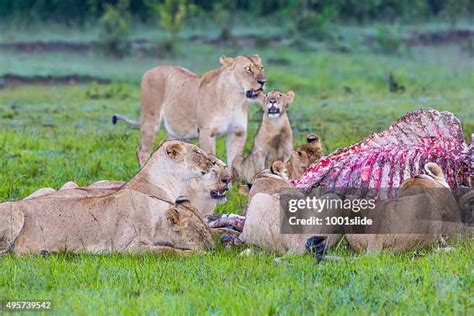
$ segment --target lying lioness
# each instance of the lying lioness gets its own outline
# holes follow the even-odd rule
[[[396,198],[379,202],[377,206],[371,213],[373,218],[380,223],[379,227],[373,228],[382,232],[392,231],[394,234],[347,234],[346,238],[352,248],[357,251],[377,252],[383,250],[398,252],[413,249],[419,249],[434,244],[444,234],[451,234],[456,231],[461,233],[462,229],[461,212],[440,167],[435,163],[426,163],[425,168],[425,173],[405,181],[399,189]],[[396,234],[403,231],[410,231],[412,233]],[[421,230],[430,234],[417,234]],[[429,219],[425,222],[419,220],[424,217]],[[414,225],[425,227],[411,227]]]
[[[118,190],[122,188],[136,190],[148,195],[165,196],[172,201],[181,196],[186,196],[204,217],[212,214],[217,203],[224,203],[226,199],[226,191],[229,189],[231,178],[227,168],[222,161],[206,153],[194,145],[178,141],[166,141],[159,147],[141,170],[130,181],[99,181],[88,186],[81,188],[73,182],[68,182],[57,191],[51,188],[41,188],[24,199],[27,200],[52,194],[56,196],[88,196],[94,189]]]
[[[215,141],[217,135],[227,134],[227,159],[229,167],[236,156],[241,155],[246,141],[248,105],[248,99],[255,99],[262,90],[265,83],[265,75],[261,60],[258,55],[232,57],[220,57],[221,67],[207,72],[201,77],[182,67],[166,65],[159,66],[148,71],[144,74],[141,84],[141,110],[140,123],[141,135],[140,146],[137,152],[139,162],[142,166],[150,155],[156,134],[160,128],[160,121],[163,120],[167,131],[171,137],[185,140],[199,137],[201,147],[208,153],[215,154]],[[122,116],[114,116],[115,120],[125,118]]]
[[[224,199],[230,178],[222,162],[204,152],[194,145],[176,141],[169,141],[162,144],[139,173],[122,187],[101,188],[102,184],[97,187],[73,188],[39,194],[20,201],[0,203],[0,253],[8,251],[18,254],[63,251],[100,253],[115,251],[119,252],[170,251],[181,252],[191,250],[202,250],[212,245],[211,235],[206,223],[200,213],[206,213],[217,200]],[[189,199],[179,196],[188,195]],[[203,209],[198,210],[195,204]]]
[[[258,130],[254,139],[253,147],[250,154],[245,158],[239,156],[234,159],[232,166],[233,178],[240,178],[250,184],[254,176],[260,171],[270,167],[273,162],[279,160],[285,160],[290,157],[293,147],[293,135],[287,111],[288,107],[293,102],[294,94],[293,90],[286,93],[274,90],[258,98],[264,112]]]

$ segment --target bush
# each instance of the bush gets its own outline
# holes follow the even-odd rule
[[[400,53],[403,43],[402,39],[397,32],[393,30],[393,26],[389,26],[384,24],[377,27],[375,35],[373,39],[374,43],[374,49],[378,52],[385,54],[396,54]]]
[[[285,10],[284,15],[289,16],[289,30],[292,35],[300,37],[301,34],[313,37],[317,39],[322,39],[327,36],[328,32],[327,28],[330,22],[333,20],[337,13],[337,7],[331,4],[323,5],[319,1],[311,0],[302,0],[304,1],[294,2]]]
[[[109,53],[121,57],[129,53],[131,49],[131,44],[128,38],[129,34],[129,25],[131,17],[129,10],[130,0],[118,0],[117,5],[106,4],[105,6],[104,13],[100,20],[100,40],[107,53]]]
[[[237,2],[234,0],[225,0],[214,3],[213,12],[212,16],[220,29],[219,39],[225,41],[232,39],[232,30],[234,22],[234,14],[237,7]]]
[[[191,5],[189,0],[165,0],[162,2],[158,0],[146,0],[146,5],[153,11],[154,15],[159,17],[160,26],[168,33],[169,38],[164,43],[164,49],[173,54],[176,52],[177,42],[177,37],[182,28],[184,20]]]

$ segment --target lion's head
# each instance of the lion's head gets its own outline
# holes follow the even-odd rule
[[[263,192],[269,194],[278,193],[284,188],[292,187],[290,180],[298,179],[310,165],[321,158],[322,154],[322,150],[319,137],[313,134],[307,135],[307,143],[301,146],[291,154],[291,156],[284,162],[278,160],[272,163],[270,169],[263,170],[256,174],[252,181],[249,193],[249,201],[255,194]]]
[[[205,152],[195,145],[187,144],[191,146],[189,154],[191,169],[197,170],[198,174],[194,177],[190,177],[189,186],[189,190],[188,194],[193,195],[191,194],[201,193],[209,199],[219,203],[222,203],[226,201],[226,193],[229,189],[231,184],[231,176],[225,164],[214,156]]]
[[[222,161],[200,149],[198,146],[180,141],[170,140],[162,143],[139,173],[144,175],[147,179],[142,181],[161,187],[181,195],[187,196],[196,207],[201,210],[201,205],[210,201],[216,203],[225,201],[226,193],[230,187],[231,181],[231,176],[226,166]]]
[[[230,70],[242,87],[244,93],[247,98],[255,100],[263,90],[265,82],[266,82],[264,70],[261,59],[258,55],[250,55],[248,56],[238,56],[234,58],[223,56],[220,57],[220,62],[224,68]]]
[[[290,105],[293,101],[294,97],[294,92],[290,90],[286,94],[280,91],[274,90],[269,92],[265,95],[261,97],[259,101],[262,106],[262,108],[266,115],[271,118],[277,118],[284,114]]]
[[[291,155],[284,163],[284,167],[286,170],[289,179],[292,180],[298,179],[305,171],[310,165],[317,161],[322,157],[323,153],[319,137],[313,134],[307,135],[307,144],[300,146],[297,150],[293,151]]]
[[[199,213],[197,209],[193,206],[188,198],[184,197],[178,197],[174,205],[173,205],[165,211],[166,223],[162,223],[168,226],[169,229],[163,229],[163,234],[156,236],[155,246],[159,246],[179,251],[203,251],[211,249],[214,247],[214,243],[212,235],[207,223]]]

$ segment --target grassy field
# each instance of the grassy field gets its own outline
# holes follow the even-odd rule
[[[110,121],[112,113],[122,113],[136,118],[139,114],[139,80],[145,70],[161,63],[171,63],[183,65],[199,73],[218,66],[218,57],[223,54],[231,55],[259,52],[266,67],[269,89],[294,90],[297,98],[289,110],[298,145],[310,131],[319,134],[327,153],[360,140],[373,131],[381,130],[407,111],[428,107],[452,111],[461,119],[467,141],[474,128],[474,59],[458,45],[405,47],[396,53],[381,53],[361,44],[350,32],[342,43],[351,47],[349,52],[339,52],[327,43],[309,43],[307,47],[298,49],[287,43],[259,48],[214,46],[206,44],[183,45],[177,57],[132,56],[116,60],[97,52],[24,52],[0,50],[0,75],[11,73],[25,76],[81,74],[111,79],[110,85],[87,84],[70,86],[19,86],[0,89],[0,201],[20,199],[43,186],[58,188],[66,181],[73,180],[82,185],[103,179],[127,180],[138,170],[135,155],[139,132],[122,125],[113,126]],[[247,258],[239,257],[239,250],[229,251],[219,248],[204,255],[195,255],[188,258],[141,256],[77,256],[62,254],[52,256],[19,258],[9,255],[0,258],[0,299],[52,299],[55,313],[186,314],[279,314],[322,313],[467,314],[473,311],[473,241],[465,238],[449,241],[455,250],[445,253],[435,247],[419,253],[356,255],[343,242],[329,252],[344,257],[344,262],[315,264],[308,256],[290,256],[280,264],[274,264],[275,253],[263,253]],[[234,189],[229,193],[229,202],[218,207],[218,212],[240,213],[247,200]],[[32,34],[4,32],[0,42],[37,40],[45,31]],[[252,106],[250,118],[250,135],[246,145],[249,151],[261,114],[258,106]],[[405,92],[389,92],[388,78],[390,71],[404,88]],[[58,36],[73,41],[95,40],[77,33]],[[225,160],[224,139],[218,139],[218,156]],[[165,137],[163,130],[157,142]]]

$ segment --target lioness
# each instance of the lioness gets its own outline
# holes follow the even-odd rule
[[[431,245],[438,240],[442,233],[462,230],[460,214],[457,204],[447,185],[440,167],[432,163],[428,163],[425,169],[427,173],[407,180],[399,190],[397,198],[378,202],[374,210],[369,213],[377,225],[374,229],[397,231],[411,231],[415,233],[395,234],[346,234],[345,236],[352,248],[357,251],[367,251],[372,252],[387,250],[396,252],[420,248]],[[305,245],[311,234],[281,234],[280,225],[280,209],[279,194],[271,187],[267,190],[271,193],[264,193],[263,188],[253,196],[249,203],[246,220],[240,239],[246,243],[258,245],[263,248],[281,253],[292,252],[301,253],[306,250]],[[330,248],[343,235],[339,234],[331,234],[329,235],[317,235],[326,237],[325,246]],[[431,234],[422,234],[416,233],[421,228],[412,226],[420,223],[424,225],[423,229]],[[277,184],[283,183],[283,178],[278,180],[279,175],[273,175],[273,182]],[[426,217],[427,221],[419,221]]]
[[[119,188],[113,187],[105,189],[92,187],[76,188],[70,183],[62,190],[40,194],[20,201],[0,203],[0,253],[10,250],[16,253],[37,253],[43,250],[50,252],[66,250],[76,252],[130,252],[157,251],[177,249],[177,252],[202,249],[212,244],[209,230],[200,213],[209,213],[208,207],[225,198],[225,193],[231,178],[221,162],[204,152],[195,145],[174,141],[169,141],[162,144],[139,173]],[[179,196],[189,194],[191,203]],[[204,209],[199,210],[195,207],[194,202]]]
[[[246,141],[248,100],[256,98],[263,89],[266,80],[262,63],[258,54],[248,56],[238,56],[234,58],[224,56],[220,57],[221,67],[207,72],[201,77],[182,67],[166,65],[159,66],[148,71],[144,74],[141,84],[141,111],[140,120],[141,138],[137,156],[141,166],[149,157],[162,119],[169,135],[174,138],[185,140],[199,137],[200,147],[209,153],[215,154],[215,141],[217,135],[227,134],[227,159],[229,167],[236,156],[242,153]]]
[[[50,195],[16,202],[7,202],[0,204],[0,254],[8,251],[17,254],[36,254],[66,251],[76,253],[100,253],[119,252],[123,253],[166,252],[181,254],[196,250],[205,250],[213,247],[213,240],[207,224],[198,212],[188,201],[181,199],[173,203],[133,190],[123,189],[112,193],[105,191],[95,197],[67,197],[61,198]]]
[[[254,176],[260,171],[269,167],[275,161],[288,159],[293,149],[293,136],[287,110],[294,98],[294,92],[290,90],[286,93],[274,90],[259,98],[259,100],[264,112],[262,119],[255,137],[253,147],[250,154],[245,159],[239,156],[234,159],[232,170],[234,178],[239,178],[244,180],[250,184]]]
[[[397,252],[413,249],[419,249],[433,244],[438,241],[441,235],[456,232],[461,232],[463,228],[461,222],[461,212],[441,169],[436,163],[427,163],[424,168],[426,173],[413,178],[407,179],[398,190],[396,198],[379,202],[374,210],[370,212],[372,218],[379,222],[378,227],[372,228],[381,232],[376,234],[347,234],[346,238],[352,248],[357,251],[376,252],[386,250]],[[420,227],[425,233],[421,234]],[[390,233],[383,233],[389,231],[394,233]],[[426,221],[419,220],[426,218]]]
[[[51,188],[42,188],[29,195],[25,200],[52,194],[59,197],[72,196],[89,196],[93,191],[98,189],[107,190],[131,189],[149,195],[166,196],[169,200],[173,200],[180,196],[185,196],[190,199],[192,205],[198,209],[199,213],[205,216],[212,214],[217,203],[224,203],[226,199],[226,191],[229,189],[231,178],[227,168],[222,161],[206,153],[195,145],[177,141],[167,141],[162,143],[145,165],[134,177],[127,182],[123,181],[99,181],[88,186],[81,188],[73,182],[68,182],[57,191]]]

